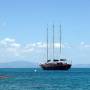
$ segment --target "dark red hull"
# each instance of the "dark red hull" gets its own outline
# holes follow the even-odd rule
[[[47,63],[39,65],[45,70],[67,70],[71,68],[71,64],[66,64],[54,63]]]

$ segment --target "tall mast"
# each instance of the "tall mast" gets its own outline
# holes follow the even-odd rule
[[[47,63],[48,61],[48,24],[47,26]]]
[[[54,59],[54,23],[53,25],[53,61]]]
[[[60,59],[61,57],[61,38],[62,40],[61,35],[61,23],[60,26]]]

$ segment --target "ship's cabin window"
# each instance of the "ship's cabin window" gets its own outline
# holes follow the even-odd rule
[[[52,61],[57,62],[60,60],[55,59]]]
[[[60,59],[60,61],[66,61],[66,59]]]
[[[47,62],[50,62],[52,60],[47,60]]]

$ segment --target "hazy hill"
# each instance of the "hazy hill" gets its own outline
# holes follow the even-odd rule
[[[72,65],[72,68],[90,68],[90,64],[74,64],[76,65]]]
[[[24,61],[13,61],[15,62],[2,63],[0,63],[0,68],[35,68],[39,67],[39,63],[36,63]],[[72,68],[90,68],[90,64],[74,64],[76,65],[72,65]]]
[[[0,68],[34,68],[39,67],[39,64],[38,63],[34,63],[25,61],[13,61],[15,62],[2,63],[0,63]]]

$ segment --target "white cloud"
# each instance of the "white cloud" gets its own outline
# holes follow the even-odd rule
[[[87,48],[90,48],[90,45],[86,45],[83,47]]]
[[[60,43],[55,43],[55,48],[60,48]],[[63,44],[61,44],[61,48],[65,48],[65,45]]]
[[[80,45],[84,45],[85,43],[83,40],[80,44]]]
[[[4,58],[6,53],[6,56],[12,56],[10,57],[17,56],[19,55],[19,50],[21,46],[19,43],[17,43],[15,39],[7,38],[6,38],[0,41],[0,50],[1,52],[4,56]]]
[[[17,43],[15,39],[6,38],[0,41],[0,48],[2,48],[2,47],[6,49],[11,49],[9,50],[13,49],[11,50],[15,49],[13,50],[20,48],[22,46],[18,43]]]
[[[40,52],[41,53],[44,54],[47,52],[43,53],[45,52],[42,50],[47,48],[47,44],[45,43],[40,42],[25,44],[27,45],[23,45],[19,43],[17,43],[17,41],[15,39],[11,38],[6,38],[2,40],[0,40],[0,59],[1,57],[3,61],[5,59],[6,60],[10,60],[6,58],[14,58],[18,59],[16,58],[23,59],[25,57],[26,58],[30,57],[28,58],[32,57],[30,58],[34,57],[38,57],[38,55],[35,54],[40,54],[39,56],[41,56]],[[60,44],[59,43],[55,43],[55,48],[60,48]],[[61,47],[63,48],[67,47],[63,44],[61,44]],[[52,48],[52,44],[49,44],[49,48]]]
[[[86,44],[83,40],[80,44],[80,47],[84,49],[85,48],[90,48],[90,44]]]
[[[10,62],[10,61],[15,61],[15,60],[27,60],[27,61],[30,61],[30,60],[35,62],[40,62],[40,60],[45,60],[46,57],[46,51],[45,50],[47,48],[47,44],[44,42],[27,43],[27,44],[23,45],[24,44],[19,43],[14,39],[13,38],[7,38],[0,40],[0,62],[8,62],[9,61]],[[75,57],[81,58],[80,57],[84,57],[84,56],[87,57],[87,54],[89,54],[89,51],[90,49],[87,49],[90,48],[90,44],[87,44],[85,42],[82,41],[79,45],[77,45],[76,46],[74,45],[73,46],[68,43],[61,44],[61,46],[62,48],[66,48],[63,51],[64,54],[66,54],[66,56],[73,56],[74,59]],[[55,48],[56,48],[56,50],[58,50],[57,53],[58,54],[59,50],[58,48],[60,48],[60,44],[58,42],[55,43]],[[50,55],[50,57],[52,57],[52,43],[51,44],[49,43],[49,48],[51,49],[49,51],[50,52],[49,55]],[[69,49],[70,48],[70,51],[67,51],[67,49]],[[77,54],[77,52],[79,53]],[[74,55],[76,56],[74,57]],[[77,54],[77,55],[74,54]],[[73,48],[73,47],[75,47]],[[68,52],[69,52],[69,53]],[[56,56],[57,56],[57,55]],[[89,55],[88,56],[89,56]],[[43,59],[44,58],[44,59]]]

